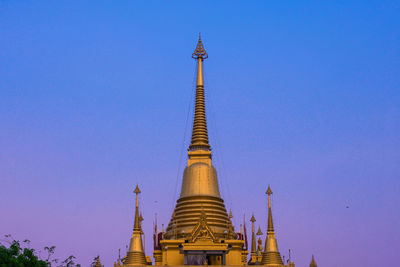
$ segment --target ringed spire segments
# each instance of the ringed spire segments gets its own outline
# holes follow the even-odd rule
[[[195,107],[194,118],[192,132],[192,136],[191,143],[189,147],[189,151],[200,150],[206,151],[210,151],[211,149],[209,144],[207,127],[205,106],[204,85],[202,66],[203,60],[207,58],[208,56],[203,46],[200,35],[199,38],[196,49],[192,55],[192,56],[197,62],[197,79],[196,84]]]

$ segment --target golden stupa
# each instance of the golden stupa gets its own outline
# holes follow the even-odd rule
[[[183,179],[180,194],[166,230],[158,231],[156,223],[153,237],[154,241],[154,249],[153,253],[154,263],[152,263],[149,256],[145,256],[143,244],[141,221],[138,205],[138,194],[141,193],[137,185],[135,190],[136,198],[135,220],[130,245],[126,256],[113,265],[118,266],[160,265],[167,266],[190,265],[228,265],[232,266],[245,265],[264,265],[270,267],[294,267],[295,265],[291,260],[284,262],[279,252],[272,219],[271,198],[272,191],[269,185],[267,190],[268,200],[268,226],[263,250],[261,235],[263,235],[260,226],[256,234],[254,224],[256,220],[253,214],[250,220],[252,224],[251,247],[250,256],[247,246],[247,236],[245,231],[236,232],[231,220],[232,216],[231,210],[228,215],[223,199],[220,194],[216,169],[212,164],[212,155],[208,137],[204,92],[203,71],[203,61],[208,57],[200,37],[192,57],[197,61],[197,74],[194,118],[191,141],[188,150],[188,162],[183,174]],[[259,235],[258,242],[255,235]]]

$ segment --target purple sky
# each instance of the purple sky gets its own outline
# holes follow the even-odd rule
[[[200,31],[209,56],[204,67],[209,133],[222,194],[228,209],[232,208],[236,230],[241,225],[245,213],[247,223],[253,211],[262,231],[266,230],[266,188],[269,183],[273,191],[273,209],[275,226],[281,255],[287,255],[290,248],[297,267],[308,266],[313,253],[320,267],[372,267],[397,265],[400,241],[400,4],[396,1],[365,1],[317,2],[304,3],[275,1],[246,3],[239,1],[220,2],[112,1],[0,1],[0,235],[11,234],[18,239],[30,239],[34,248],[55,244],[59,258],[74,254],[83,266],[88,266],[92,258],[99,254],[105,266],[112,266],[120,247],[124,255],[131,234],[134,212],[134,188],[138,182],[141,189],[140,201],[144,219],[147,255],[152,255],[151,236],[155,212],[160,223],[168,224],[179,191],[190,136],[193,102],[195,62],[191,57]]]

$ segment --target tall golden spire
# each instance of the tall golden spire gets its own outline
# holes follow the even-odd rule
[[[203,62],[208,56],[200,37],[196,48],[192,56],[197,62],[197,75],[194,118],[191,142],[188,149],[188,162],[183,174],[182,184],[179,198],[174,209],[175,218],[171,218],[170,222],[166,230],[165,239],[187,238],[199,221],[202,210],[206,213],[207,223],[212,228],[214,233],[217,238],[226,238],[228,232],[228,237],[237,237],[229,217],[223,200],[220,194],[216,169],[212,166],[211,149],[209,144],[205,110],[204,84],[203,77]],[[176,219],[180,224],[174,223]]]
[[[208,55],[205,50],[201,40],[200,34],[196,49],[192,55],[193,58],[197,60],[197,73],[196,92],[195,107],[193,127],[192,134],[191,143],[189,147],[189,151],[198,150],[204,150],[209,151],[210,147],[208,139],[208,135],[206,119],[205,108],[204,88],[203,71],[202,65],[204,60],[208,58]]]
[[[267,235],[265,243],[264,253],[262,259],[262,264],[265,265],[273,267],[279,266],[283,266],[283,262],[279,252],[274,230],[272,217],[271,200],[272,191],[269,185],[266,193],[268,196],[268,222]]]
[[[134,193],[136,194],[135,217],[133,231],[128,252],[126,258],[123,263],[123,266],[129,266],[146,265],[146,260],[144,251],[143,246],[142,237],[142,233],[140,217],[139,208],[139,200],[138,196],[141,192],[137,184]]]

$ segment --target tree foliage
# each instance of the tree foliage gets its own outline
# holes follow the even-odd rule
[[[29,247],[30,241],[26,239],[22,242],[26,245],[22,247],[19,241],[12,239],[11,235],[5,235],[6,239],[0,240],[0,267],[11,267],[9,266],[18,267],[49,267],[53,266],[58,267],[80,267],[81,265],[74,262],[75,256],[72,255],[61,261],[57,259],[53,259],[52,257],[55,252],[55,246],[47,247],[43,248],[47,255],[43,260],[40,256],[38,256],[35,250]],[[8,246],[3,244],[4,242],[8,244]]]
[[[30,248],[21,248],[20,243],[14,239],[8,248],[2,245],[0,247],[0,267],[7,267],[11,266],[16,267],[47,267],[50,265],[46,261],[40,260],[35,254],[35,250]]]

